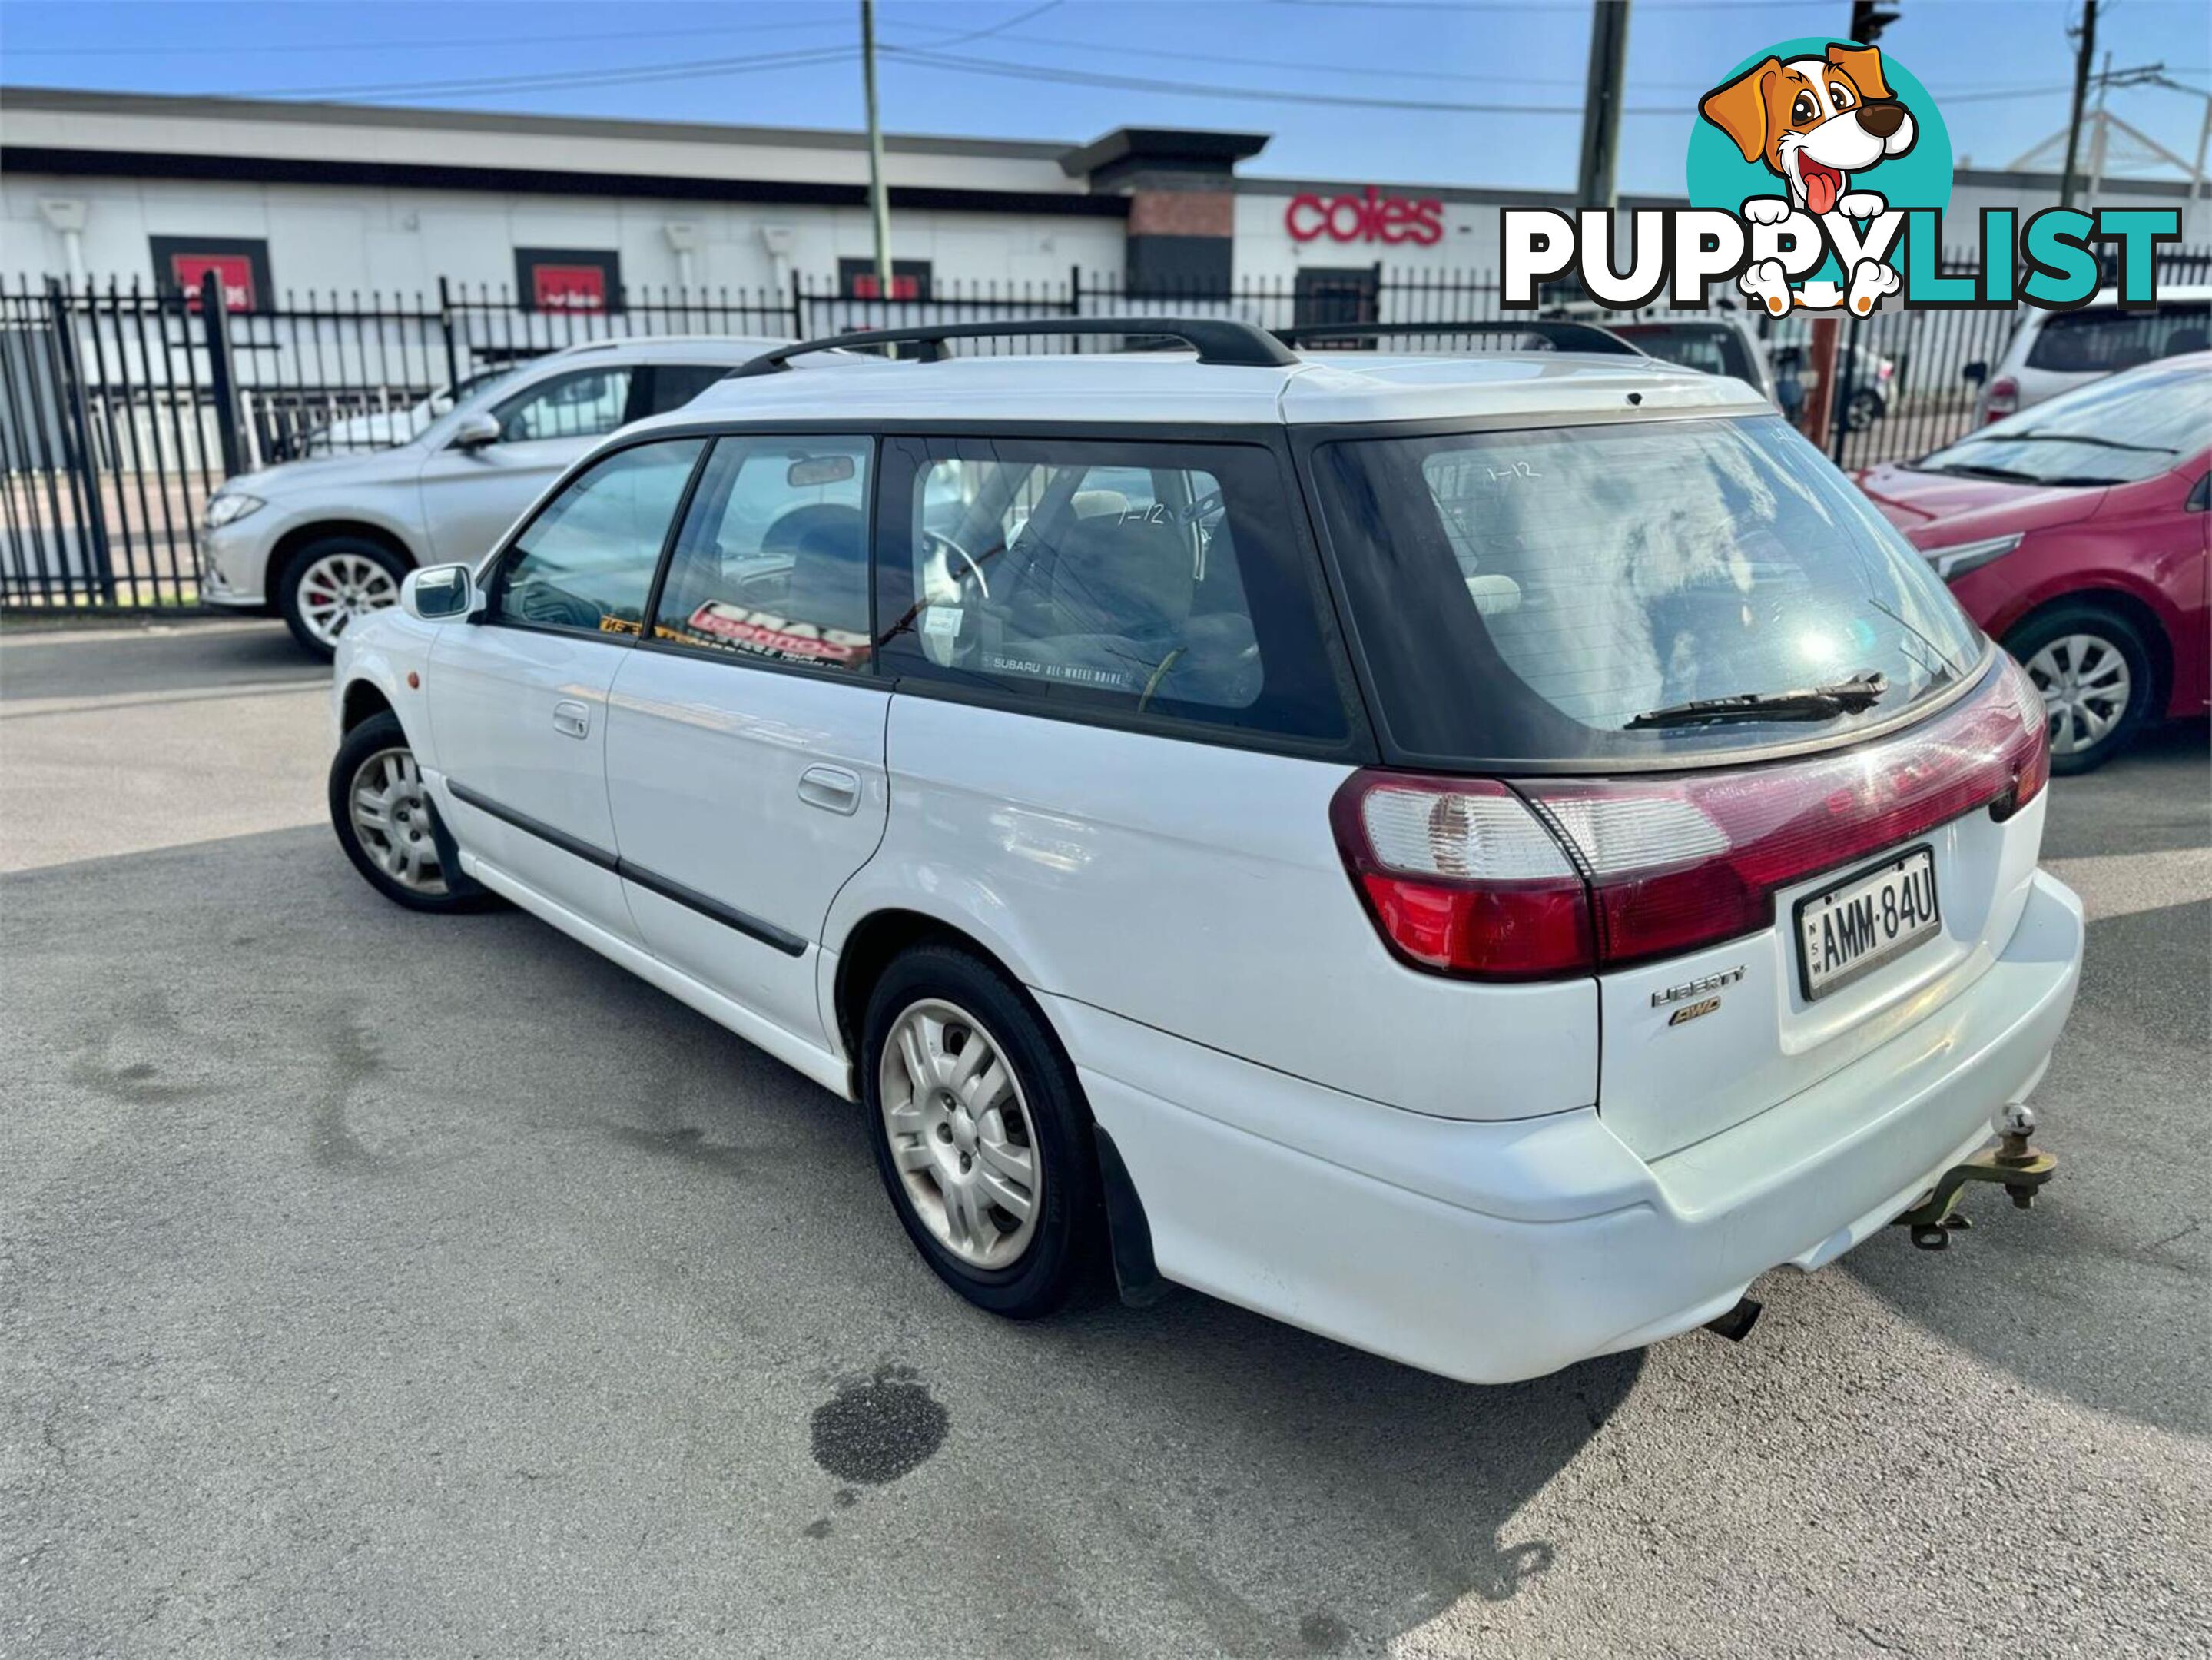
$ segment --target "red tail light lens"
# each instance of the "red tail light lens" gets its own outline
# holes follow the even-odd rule
[[[1333,800],[1332,818],[1340,848],[1386,944],[1414,967],[1495,982],[1541,979],[1589,972],[1594,961],[1594,939],[1585,885],[1558,842],[1508,786],[1497,781],[1362,771],[1346,781]]]
[[[1986,391],[1984,410],[1986,421],[1992,422],[2017,411],[2019,406],[2019,385],[2013,377],[1999,377],[1990,384]]]
[[[1747,769],[1604,780],[1487,781],[1358,773],[1339,793],[1334,810],[1339,843],[1384,937],[1406,960],[1434,970],[1485,979],[1528,980],[1592,972],[1680,952],[1771,927],[1776,891],[1893,845],[1984,805],[2000,820],[2019,812],[2048,781],[2048,750],[2041,700],[2023,671],[2008,660],[1987,687],[1943,715],[1899,737],[1847,751]]]

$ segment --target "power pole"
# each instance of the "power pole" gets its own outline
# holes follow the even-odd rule
[[[875,266],[879,299],[888,301],[892,297],[893,270],[890,248],[890,228],[877,88],[873,0],[860,0],[869,164],[870,198],[873,225]]]
[[[1900,15],[1898,10],[1877,3],[1877,0],[1854,0],[1850,28],[1847,38],[1861,45],[1873,45],[1887,25],[1899,20]]]
[[[1619,130],[1623,96],[1630,0],[1593,0],[1593,17],[1586,88],[1585,117],[1581,150],[1577,203],[1583,207],[1612,208],[1616,201],[1615,178]]]
[[[2060,195],[2060,207],[2071,208],[2077,182],[2076,164],[2091,64],[2094,59],[2097,0],[2083,0],[2082,21],[2080,26],[2069,124]]]

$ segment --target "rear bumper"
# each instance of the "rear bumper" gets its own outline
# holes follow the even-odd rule
[[[1076,1061],[1097,1119],[1113,1136],[1143,1203],[1162,1275],[1328,1336],[1466,1382],[1509,1382],[1689,1330],[1730,1308],[1758,1275],[1785,1263],[1809,1269],[1832,1261],[1916,1201],[1943,1170],[1990,1139],[1992,1116],[2038,1083],[2075,995],[2084,932],[2078,900],[2050,876],[2038,873],[2014,939],[1977,983],[1875,1052],[1748,1122],[1649,1163],[1630,1152],[1593,1108],[1506,1123],[1449,1120],[1401,1111],[1290,1078],[1061,998],[1042,998]]]

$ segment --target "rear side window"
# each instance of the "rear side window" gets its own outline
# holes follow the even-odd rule
[[[501,442],[514,443],[605,435],[625,423],[633,373],[628,367],[607,366],[558,375],[521,392],[498,404],[493,412],[500,423]]]
[[[866,513],[873,446],[866,438],[805,437],[719,440],[701,478],[664,582],[653,632],[657,639],[754,660],[773,660],[848,669],[861,666],[869,655],[870,624]]]
[[[2147,312],[2104,307],[2049,314],[2033,339],[2025,363],[2030,368],[2067,373],[2105,374],[2212,346],[2212,301],[2163,305]]]
[[[673,514],[706,441],[698,438],[636,445],[608,456],[573,479],[527,525],[499,562],[490,592],[490,613],[495,619],[538,627],[610,633],[638,633],[651,584]]]
[[[1830,465],[1777,417],[1666,422],[1333,443],[1316,453],[1320,497],[1387,728],[1404,751],[1446,763],[1656,760],[1838,735],[1882,721],[1968,672],[1981,653],[1979,637],[1929,568]],[[1887,687],[1871,708],[1807,721],[1651,719],[1693,700],[1789,693],[1879,673]]]
[[[1054,441],[897,440],[887,444],[878,609],[884,660],[900,674],[995,690],[1036,703],[1330,742],[1346,735],[1343,701],[1316,617],[1315,589],[1285,506],[1291,499],[1275,456],[1257,447]]]
[[[658,363],[642,371],[649,376],[643,414],[661,414],[682,408],[729,373],[729,364]]]

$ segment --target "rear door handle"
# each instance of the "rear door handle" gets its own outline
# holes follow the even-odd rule
[[[587,736],[589,723],[589,710],[584,703],[571,700],[564,700],[554,705],[552,714],[553,725],[556,730],[565,735],[580,739]]]
[[[861,784],[858,775],[841,768],[817,765],[806,769],[799,778],[798,789],[799,799],[811,806],[848,816],[856,813],[861,795]]]

